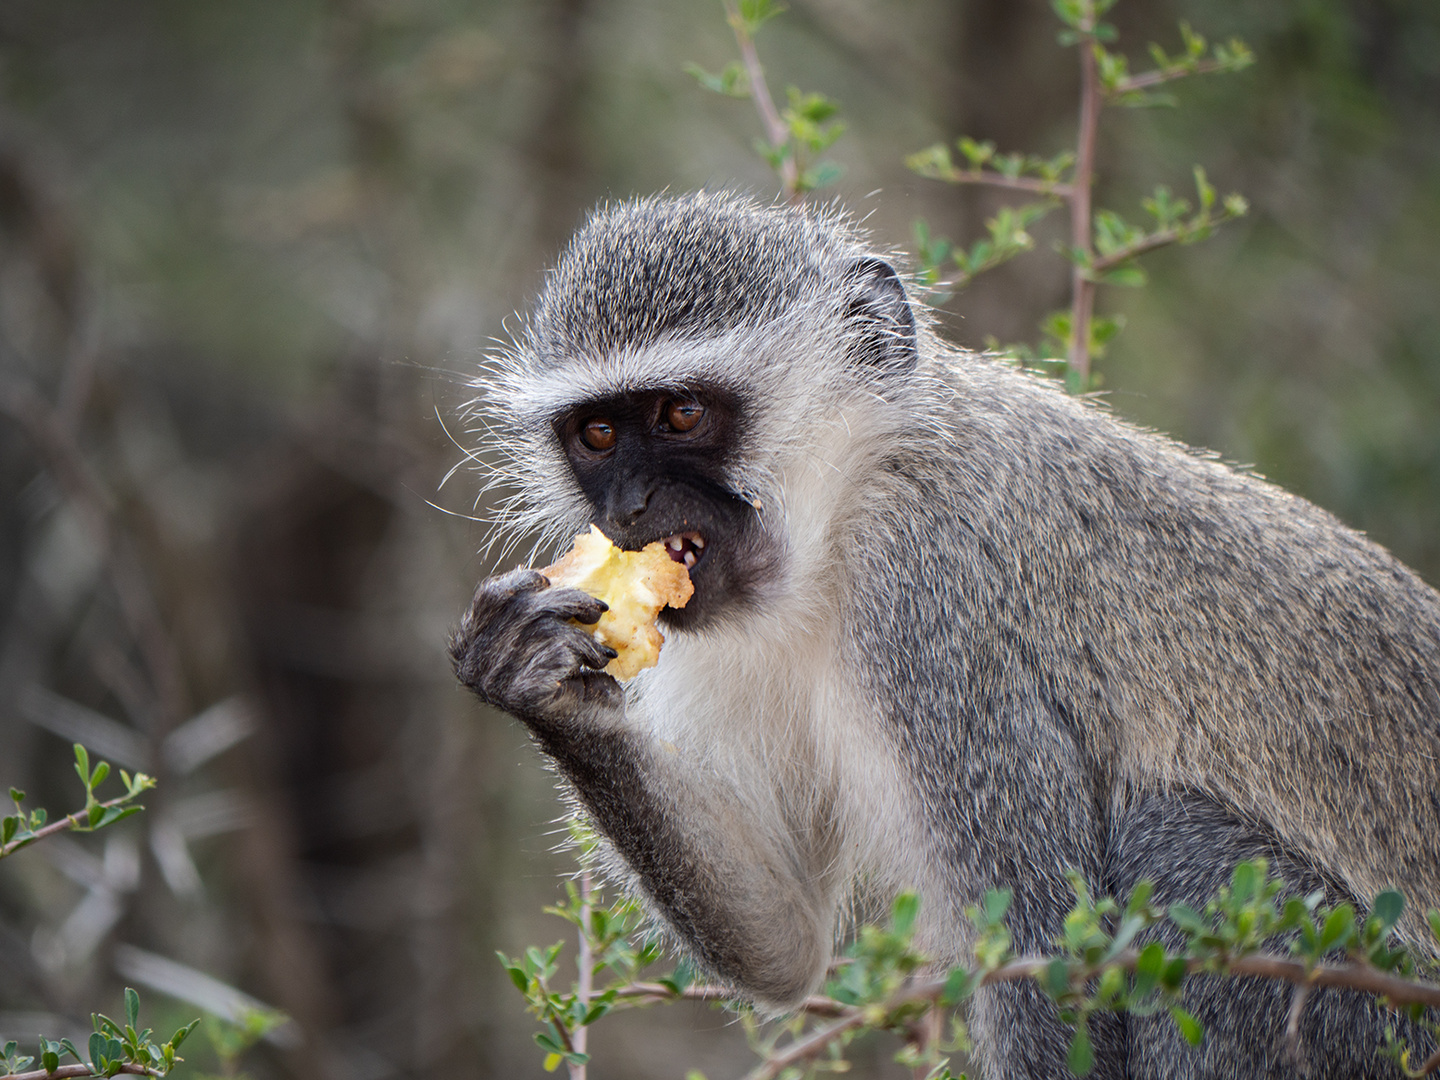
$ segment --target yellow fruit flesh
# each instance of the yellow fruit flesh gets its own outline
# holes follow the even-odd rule
[[[694,592],[686,566],[672,559],[663,543],[655,542],[638,551],[621,551],[599,529],[592,525],[590,532],[577,537],[570,552],[553,565],[542,570],[553,586],[579,589],[605,602],[609,607],[593,630],[596,638],[619,653],[604,670],[618,680],[626,680],[657,663],[664,638],[654,621],[664,606],[683,607]]]

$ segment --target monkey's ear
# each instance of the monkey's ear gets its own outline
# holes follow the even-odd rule
[[[846,312],[846,321],[853,335],[849,354],[858,366],[874,369],[879,374],[910,371],[917,362],[915,321],[908,296],[895,270],[884,260],[867,256],[855,260],[847,270],[850,300]]]

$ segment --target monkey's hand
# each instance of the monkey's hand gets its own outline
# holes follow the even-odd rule
[[[546,577],[536,570],[520,569],[481,581],[471,605],[450,643],[450,653],[458,678],[482,700],[521,719],[538,732],[555,730],[584,714],[615,714],[623,708],[623,692],[615,679],[601,671],[617,653],[597,641],[590,631],[570,621],[593,625],[607,609],[606,603],[576,589],[550,587]]]

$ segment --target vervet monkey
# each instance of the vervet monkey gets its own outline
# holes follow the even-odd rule
[[[600,671],[611,652],[572,620],[593,624],[604,605],[525,568],[483,581],[452,645],[458,675],[481,699],[523,720],[607,842],[610,862],[707,971],[765,1007],[790,1007],[821,983],[848,898],[914,887],[924,896],[919,943],[942,964],[968,961],[966,908],[993,887],[1014,890],[1008,921],[1018,953],[1050,952],[1074,898],[1065,873],[1074,868],[1096,891],[1122,894],[1149,877],[1159,902],[1204,903],[1240,860],[1264,855],[1295,889],[1363,905],[1388,886],[1409,898],[1401,939],[1434,952],[1421,913],[1440,904],[1440,596],[1381,548],[1306,501],[1074,398],[1000,360],[953,349],[937,337],[890,265],[843,214],[705,194],[631,201],[597,210],[562,255],[522,333],[482,380],[489,410],[509,425],[510,479],[520,491],[510,524],[561,540],[594,524],[626,550],[661,539],[691,568],[692,602],[661,617],[668,636],[658,666],[623,686]],[[1098,1077],[1269,1077],[1299,1075],[1285,1039],[1289,986],[1201,977],[1187,983],[1186,1003],[1209,1032],[1202,1047],[1187,1046],[1167,1016],[1092,1020]],[[1070,1034],[1038,987],[1022,982],[991,987],[977,997],[971,1025],[986,1077],[1064,1077]],[[1310,1077],[1398,1076],[1376,1052],[1388,1022],[1429,1053],[1429,1038],[1358,993],[1317,990],[1306,1002],[1299,1029]]]

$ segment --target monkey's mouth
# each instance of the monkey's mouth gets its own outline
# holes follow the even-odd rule
[[[688,571],[693,569],[704,555],[706,542],[702,536],[692,531],[673,535],[663,540],[669,555],[674,561],[682,563]]]

